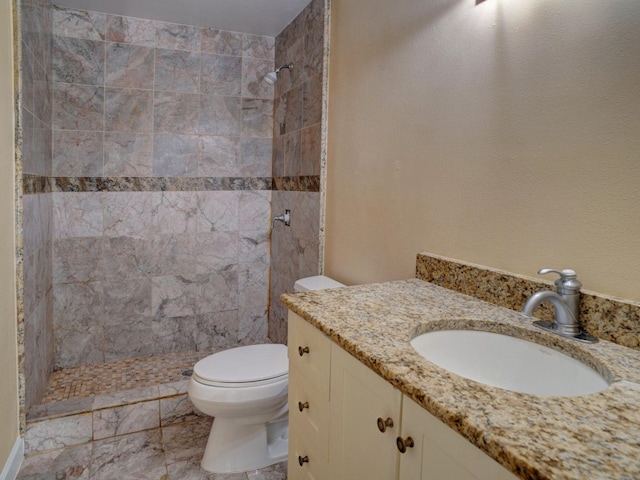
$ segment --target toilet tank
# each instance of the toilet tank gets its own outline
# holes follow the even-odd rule
[[[297,280],[294,284],[294,292],[303,292],[307,291],[341,287],[345,286],[345,285],[331,278],[321,275],[316,276],[308,277]]]

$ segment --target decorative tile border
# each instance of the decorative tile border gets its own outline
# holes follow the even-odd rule
[[[417,255],[416,270],[416,277],[431,283],[507,308],[519,311],[530,296],[537,291],[549,289],[553,282],[546,282],[506,272],[427,253],[421,253]],[[580,319],[584,329],[596,337],[631,348],[640,349],[640,303],[598,294],[591,292],[581,291]],[[543,304],[536,312],[537,317],[547,320],[553,320],[553,313],[550,307]]]
[[[320,192],[320,175],[312,175],[310,176],[299,176],[295,177],[291,176],[279,177],[274,177],[272,183],[272,190],[277,191],[292,191],[315,192]]]
[[[132,177],[50,177],[35,175],[23,174],[23,194],[38,194],[56,192],[142,192],[165,191],[219,191],[252,190],[295,191],[320,192],[320,176],[280,177]]]

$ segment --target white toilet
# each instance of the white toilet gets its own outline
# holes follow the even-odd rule
[[[211,355],[196,363],[188,388],[188,395],[194,406],[204,414],[215,417],[201,464],[204,470],[215,473],[236,473],[257,469],[286,460],[288,444],[288,409],[287,402],[288,380],[288,367],[287,346],[279,344],[262,344],[237,347]],[[323,275],[299,279],[294,286],[295,291],[306,291],[345,286]]]

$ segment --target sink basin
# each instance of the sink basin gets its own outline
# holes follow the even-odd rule
[[[543,396],[579,396],[602,391],[610,385],[597,371],[575,359],[550,348],[529,341],[506,335],[484,331],[462,330],[439,330],[426,333],[416,337],[410,343],[417,352],[426,359],[455,374],[477,382],[512,391]]]

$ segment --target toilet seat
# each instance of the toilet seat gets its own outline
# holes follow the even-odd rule
[[[288,379],[288,367],[287,346],[279,344],[263,344],[238,347],[213,354],[197,362],[194,367],[192,379],[205,385],[230,388],[249,387],[274,383]]]

